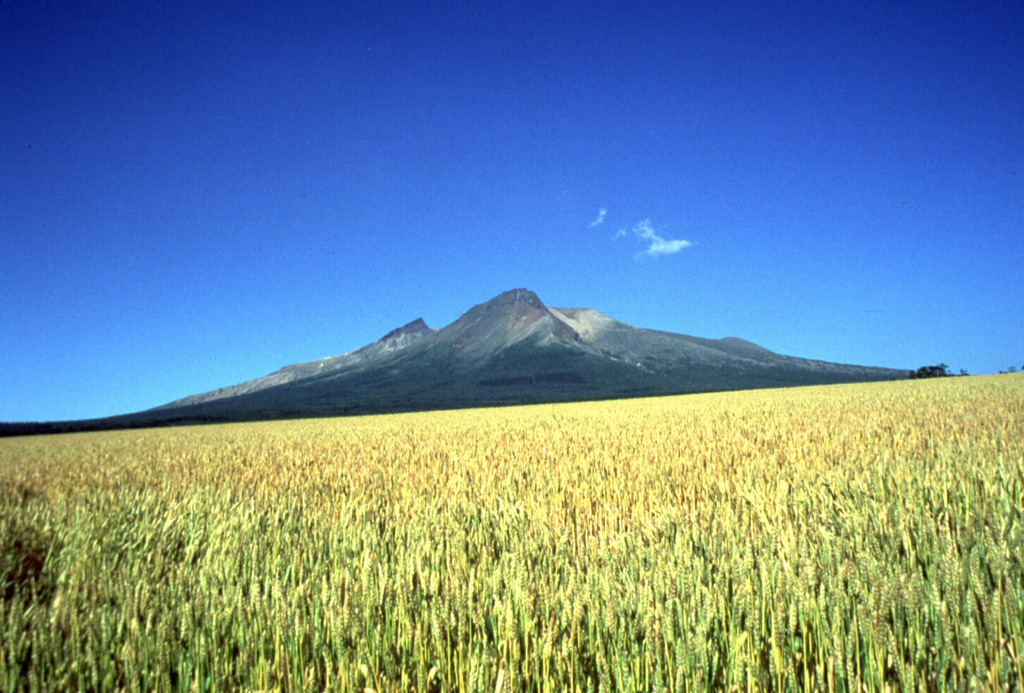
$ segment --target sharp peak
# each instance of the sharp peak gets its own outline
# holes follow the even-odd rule
[[[531,290],[524,288],[516,288],[504,292],[486,302],[484,305],[495,306],[514,305],[512,304],[523,303],[539,308],[546,308],[537,295]]]
[[[402,326],[391,331],[378,341],[384,341],[405,334],[411,334],[431,330],[422,318],[418,318]]]

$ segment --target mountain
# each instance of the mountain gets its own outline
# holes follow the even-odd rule
[[[514,289],[476,306],[449,325],[434,330],[419,318],[384,335],[380,340],[349,353],[284,368],[261,378],[181,399],[145,412],[89,422],[69,422],[84,427],[111,427],[323,416],[726,390],[908,378],[907,370],[836,364],[781,355],[739,338],[707,339],[629,326],[591,309],[547,307],[532,290]]]
[[[147,412],[151,415],[190,415],[235,418],[324,415],[627,396],[906,378],[908,371],[836,364],[784,356],[737,338],[707,339],[632,327],[589,309],[548,308],[531,290],[514,289],[472,308],[449,326],[431,330],[421,318],[388,333],[378,341],[347,354],[286,367],[263,378],[182,399]]]

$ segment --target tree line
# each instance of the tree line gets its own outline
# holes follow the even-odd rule
[[[917,379],[939,377],[948,377],[956,375],[963,376],[969,375],[965,370],[961,369],[958,374],[950,373],[948,364],[942,363],[935,365],[923,366],[914,371],[910,371],[909,379]],[[1017,367],[1011,366],[1006,370],[999,371],[1000,374],[1017,373]],[[1024,372],[1024,365],[1020,368]]]

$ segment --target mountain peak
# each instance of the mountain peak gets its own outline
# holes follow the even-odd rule
[[[517,304],[524,304],[539,309],[547,309],[534,292],[524,288],[517,288],[503,292],[483,305],[490,308],[496,308],[510,306]]]
[[[387,349],[393,349],[403,347],[417,340],[432,331],[421,317],[391,331],[377,342],[382,345]]]
[[[422,318],[418,318],[402,326],[395,329],[386,334],[380,341],[384,342],[398,337],[420,333],[431,330]]]

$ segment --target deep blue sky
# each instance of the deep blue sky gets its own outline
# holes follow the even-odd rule
[[[506,289],[527,286],[553,307],[590,307],[629,324],[707,337],[740,336],[782,353],[832,361],[908,368],[941,362],[979,374],[1024,364],[1024,6],[1019,2],[821,3],[544,3],[436,2],[355,3],[7,1],[0,3],[0,421],[53,420],[122,414],[267,374],[281,366],[354,350],[420,315],[435,328]]]

